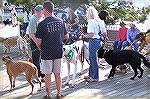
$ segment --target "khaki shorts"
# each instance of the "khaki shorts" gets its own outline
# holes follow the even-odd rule
[[[42,60],[41,58],[41,67],[40,65],[41,69],[40,71],[44,74],[51,74],[52,72],[55,73],[60,73],[61,71],[61,63],[62,59],[58,59],[48,60]]]

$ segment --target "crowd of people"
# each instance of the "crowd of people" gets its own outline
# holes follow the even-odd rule
[[[30,43],[32,54],[33,64],[37,65],[38,71],[38,75],[45,84],[46,90],[46,96],[44,97],[51,97],[51,74],[54,73],[55,77],[57,93],[57,97],[61,97],[62,95],[61,90],[62,84],[62,80],[60,75],[61,71],[61,62],[63,55],[63,48],[64,40],[69,38],[69,36],[68,31],[74,30],[79,28],[79,18],[75,15],[73,10],[70,7],[69,12],[69,16],[66,23],[62,20],[56,17],[55,16],[53,10],[54,12],[54,4],[50,1],[45,1],[42,5],[38,5],[34,7],[33,15],[31,17],[28,12],[25,18],[24,23],[26,24],[27,34],[29,35]],[[90,6],[87,10],[86,14],[87,20],[87,31],[86,35],[83,35],[82,38],[88,38],[89,40],[89,62],[90,60],[88,76],[85,77],[85,80],[89,82],[95,82],[99,81],[99,68],[97,58],[97,53],[99,48],[103,46],[103,42],[109,40],[107,33],[105,21],[109,15],[108,11],[101,11],[99,14],[97,10],[96,10],[94,6]],[[125,23],[124,22],[120,22],[120,27],[117,40],[113,43],[114,45],[114,50],[122,50],[127,46],[131,46],[134,50],[138,51],[139,43],[135,40],[134,39],[136,35],[136,34],[140,33],[140,30],[136,28],[136,24],[132,23],[131,22],[129,30],[128,28],[127,28]],[[16,11],[12,12],[13,16],[15,17],[15,12]],[[102,36],[105,38],[103,41]],[[15,21],[13,25],[14,27],[15,25]],[[67,29],[66,25],[67,27],[68,25],[69,29]]]
[[[53,3],[49,1],[45,1],[43,5],[37,5],[34,9],[34,13],[29,19],[28,23],[27,34],[29,35],[30,41],[29,41],[31,46],[33,63],[37,66],[39,72],[37,76],[41,77],[43,81],[45,81],[46,92],[46,96],[44,97],[50,97],[51,95],[51,74],[54,73],[56,82],[57,93],[57,97],[61,97],[61,87],[62,85],[60,73],[61,71],[61,60],[63,56],[63,46],[64,40],[69,38],[68,30],[69,31],[79,29],[79,18],[75,15],[73,10],[70,7],[69,11],[69,15],[66,23],[62,20],[54,16],[53,12],[54,8],[54,4]],[[87,35],[84,35],[84,39],[85,38],[91,39],[89,41],[89,51],[90,55],[89,59],[90,61],[89,74],[87,79],[86,80],[90,82],[97,81],[99,80],[99,72],[97,60],[97,53],[98,49],[102,46],[100,37],[99,32],[105,36],[105,38],[109,38],[107,36],[106,26],[104,20],[106,20],[107,16],[109,15],[107,11],[103,11],[99,13],[98,12],[93,6],[92,6],[87,9],[87,18],[88,22],[87,29]],[[66,26],[69,26],[69,30],[66,29]]]

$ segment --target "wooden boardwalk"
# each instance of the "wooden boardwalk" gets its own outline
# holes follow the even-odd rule
[[[143,66],[145,70],[142,78],[141,79],[137,78],[134,79],[136,80],[130,80],[130,77],[133,76],[133,71],[129,71],[125,74],[117,74],[111,79],[107,79],[107,77],[111,68],[111,66],[107,65],[105,70],[101,69],[99,69],[100,80],[101,81],[97,82],[88,83],[84,81],[83,76],[87,75],[88,70],[88,66],[89,65],[85,64],[84,69],[84,73],[81,77],[80,75],[76,81],[76,86],[73,88],[69,88],[68,86],[64,86],[64,84],[62,88],[62,94],[65,96],[64,99],[109,99],[121,99],[119,98],[128,99],[150,99],[150,80],[147,76],[149,72],[148,69]],[[24,75],[20,75],[17,79],[16,82],[16,86],[13,92],[9,93],[8,90],[10,86],[9,83],[8,77],[6,73],[6,66],[4,65],[2,65],[1,72],[2,76],[0,80],[1,83],[0,84],[1,87],[0,92],[0,98],[3,99],[42,99],[42,98],[45,94],[45,86],[43,82],[42,87],[42,91],[38,92],[37,90],[38,86],[38,84],[35,84],[34,95],[32,96],[27,96],[27,94],[31,91],[31,87],[27,82],[25,79]],[[52,95],[54,99],[55,99],[56,92],[56,88],[55,83],[53,78],[52,83]],[[64,83],[65,79],[67,74],[65,64],[63,64],[62,73],[63,80],[63,85]],[[80,70],[80,66],[79,65],[78,71]],[[73,66],[70,68],[73,69]],[[71,73],[73,72],[72,70]]]

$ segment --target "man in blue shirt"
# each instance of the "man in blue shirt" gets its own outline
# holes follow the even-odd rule
[[[61,97],[61,87],[62,85],[60,73],[61,71],[61,62],[63,54],[63,41],[64,39],[68,39],[68,35],[66,31],[65,24],[61,19],[57,18],[53,15],[54,5],[52,2],[48,1],[45,1],[43,5],[43,11],[45,18],[45,19],[38,24],[38,27],[34,38],[36,42],[36,44],[41,50],[41,59],[42,67],[41,72],[45,74],[45,80],[46,94],[45,98],[50,97],[51,97],[50,92],[51,94],[51,76],[52,72],[54,73],[56,82],[57,93],[57,97]]]
[[[130,29],[128,29],[127,34],[127,39],[124,43],[123,41],[122,49],[123,49],[128,46],[130,46],[134,48],[134,50],[136,50],[137,52],[139,45],[137,41],[138,40],[135,40],[136,35],[141,32],[140,31],[140,30],[135,27],[137,26],[133,23],[130,24]]]

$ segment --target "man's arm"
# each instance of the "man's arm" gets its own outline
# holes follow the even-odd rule
[[[41,48],[41,45],[42,39],[34,37],[36,36],[34,35],[32,39],[33,39],[34,43],[35,42],[37,47],[40,48]]]
[[[64,35],[64,39],[69,39],[69,34],[68,33]]]
[[[41,27],[44,25],[40,22],[37,27],[36,33],[35,34],[32,38],[34,42],[35,42],[37,47],[40,48],[41,48],[42,39],[44,31],[43,33],[43,29],[45,28]]]

